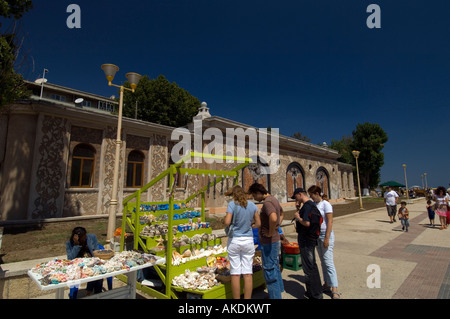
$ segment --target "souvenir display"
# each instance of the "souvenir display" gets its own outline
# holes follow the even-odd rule
[[[140,236],[151,237],[163,235],[166,235],[168,232],[168,223],[159,223],[146,226],[143,229],[140,233]],[[175,230],[175,228],[172,229]]]
[[[178,265],[183,264],[189,261],[198,259],[214,255],[218,255],[222,254],[226,252],[226,248],[221,245],[214,246],[208,246],[207,248],[193,249],[194,250],[187,249],[181,254],[174,250],[172,254],[172,265]]]
[[[151,237],[162,235],[166,235],[168,232],[168,225],[167,221],[162,223],[157,223],[145,226],[140,233],[140,236]],[[191,218],[187,223],[172,226],[173,232],[175,234],[178,232],[188,232],[193,230],[204,229],[210,228],[210,223],[206,222],[193,222]]]
[[[61,283],[109,273],[125,269],[129,270],[133,267],[149,263],[155,263],[158,257],[148,254],[143,254],[131,251],[125,251],[116,254],[108,260],[104,260],[97,257],[85,258],[76,258],[72,260],[59,259],[55,259],[45,263],[42,263],[31,269],[31,272],[41,276],[40,282],[43,286]]]
[[[218,282],[216,276],[221,276],[226,279],[231,277],[229,273],[229,262],[226,256],[227,249],[222,244],[222,240],[214,235],[210,224],[206,219],[207,198],[225,194],[225,188],[229,187],[228,179],[233,179],[231,184],[237,185],[239,172],[250,163],[252,159],[246,158],[231,170],[214,170],[200,169],[193,166],[187,168],[184,164],[188,158],[201,156],[192,152],[176,163],[171,165],[140,190],[123,200],[124,205],[122,227],[128,226],[134,232],[134,250],[142,249],[146,252],[150,251],[159,256],[165,255],[172,261],[162,265],[155,265],[157,272],[166,287],[162,293],[148,286],[140,286],[142,291],[157,298],[170,298],[186,289],[195,294],[200,294],[202,298],[218,298],[229,297],[230,290]],[[158,183],[164,183],[168,196],[164,202],[145,202],[144,194]],[[182,196],[181,192],[175,192],[176,182],[181,175],[184,186],[186,197],[183,201],[173,198]],[[262,273],[258,272],[254,282],[254,288],[264,283]],[[224,160],[236,160],[236,158],[225,156]],[[123,235],[121,241],[121,250],[125,244]],[[191,195],[186,192],[195,189]],[[260,267],[259,262],[255,262],[256,267]],[[194,205],[198,206],[200,210],[194,209]],[[189,181],[188,176],[193,176]],[[226,178],[228,183],[223,183]],[[168,187],[167,181],[171,182]],[[161,275],[165,272],[166,276]]]
[[[147,215],[147,214],[140,216],[139,217],[140,224],[149,224],[157,220],[157,217],[150,213],[150,214]]]
[[[188,269],[186,269],[184,274],[182,274],[173,278],[172,283],[173,285],[178,286],[185,289],[196,290],[201,290],[199,291],[210,289],[220,284],[216,279],[214,273],[206,272],[202,272],[200,273],[196,271],[191,271]]]
[[[139,208],[141,212],[148,212],[153,211],[151,212],[160,211],[169,210],[169,205],[167,204],[154,204],[156,205],[141,204]],[[177,210],[180,209],[186,209],[186,204],[183,203],[179,205],[177,204],[173,204],[173,209]],[[132,211],[135,212],[135,209]]]
[[[229,261],[227,258],[223,257],[208,257],[206,261],[208,266],[216,268],[216,271],[218,274],[229,273],[230,265]]]
[[[252,266],[253,273],[254,273],[258,271],[262,270],[262,260],[261,256],[254,256],[254,258]]]

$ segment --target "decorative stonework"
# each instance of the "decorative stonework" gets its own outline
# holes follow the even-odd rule
[[[65,193],[64,198],[63,217],[83,216],[92,215],[96,214],[98,191],[92,192],[79,192],[75,193],[67,192]]]
[[[167,137],[159,135],[153,134],[151,140],[151,172],[150,181],[156,177],[165,170],[166,170],[168,166]],[[154,185],[151,192],[150,196],[152,201],[164,201],[166,197],[165,192],[167,184],[167,180],[163,179]]]
[[[127,134],[126,143],[127,143],[127,147],[128,149],[132,149],[144,151],[148,151],[148,150],[150,146],[150,142],[149,138]]]
[[[68,120],[63,118],[54,117],[45,115],[43,116],[41,129],[42,137],[37,150],[39,159],[36,171],[36,183],[34,187],[36,196],[33,200],[33,208],[31,215],[33,219],[40,218],[49,218],[60,217],[62,212],[62,207],[59,206],[64,195],[62,191],[65,177],[66,161],[64,157],[64,151],[68,144],[67,135],[69,128]]]
[[[108,210],[111,199],[112,193],[113,180],[114,172],[114,165],[116,145],[116,141],[117,131],[115,127],[108,126],[104,133],[104,137],[103,141],[104,145],[102,148],[104,152],[103,161],[102,165],[103,169],[101,183],[100,187],[101,191],[100,205],[98,205],[98,209],[100,214],[108,214]],[[119,182],[118,193],[121,194],[123,190],[123,183],[121,183],[123,176],[124,165],[123,160],[123,154],[124,148],[122,143],[119,168],[119,176],[118,178]],[[118,209],[121,211],[121,201],[122,197],[120,194]]]

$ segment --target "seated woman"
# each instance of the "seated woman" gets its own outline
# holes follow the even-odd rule
[[[70,260],[77,258],[94,257],[93,251],[100,249],[99,243],[97,238],[95,234],[88,234],[85,228],[81,227],[77,227],[73,229],[72,234],[70,238],[66,243],[66,247],[67,257]],[[87,291],[86,295],[91,295],[93,291],[94,293],[98,293],[102,292],[103,279],[93,281],[87,283]]]

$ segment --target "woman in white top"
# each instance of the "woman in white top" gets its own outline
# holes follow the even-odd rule
[[[330,203],[322,198],[322,189],[318,186],[311,186],[308,190],[309,195],[316,204],[323,218],[323,220],[318,241],[317,251],[321,261],[323,276],[325,281],[324,286],[324,292],[331,291],[332,297],[334,299],[340,299],[340,294],[338,291],[338,283],[336,270],[333,258],[334,238],[334,232],[332,231],[333,219],[333,209]]]
[[[251,299],[253,287],[253,281],[252,277],[253,271],[253,260],[255,252],[255,247],[253,239],[252,222],[256,227],[260,227],[260,218],[257,206],[252,202],[247,199],[247,195],[242,187],[238,186],[234,186],[224,194],[227,196],[232,196],[233,200],[229,204],[224,222],[227,227],[233,224],[233,233],[229,235],[227,246],[228,258],[230,262],[230,269],[232,293],[234,299],[240,299],[240,279],[242,274],[244,281],[244,299]]]
[[[436,203],[436,207],[435,211],[439,216],[441,224],[440,230],[441,229],[447,229],[447,216],[448,198],[446,195],[446,191],[444,187],[443,186],[439,186],[435,191],[434,196],[434,200]]]

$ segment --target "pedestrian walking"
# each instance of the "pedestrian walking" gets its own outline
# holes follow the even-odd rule
[[[446,196],[447,198],[447,211],[446,224],[449,225],[450,223],[450,187],[449,189],[448,187]]]
[[[434,224],[435,217],[434,206],[432,204],[431,200],[427,200],[427,204],[426,207],[428,215],[428,217],[430,221],[430,226],[434,227],[435,223]]]
[[[305,275],[306,292],[305,297],[313,299],[323,299],[321,280],[315,257],[315,249],[317,245],[317,241],[319,237],[321,224],[323,220],[319,210],[316,205],[308,196],[306,191],[302,188],[297,188],[294,192],[292,198],[304,205],[294,214],[296,221],[296,230],[298,234],[298,241],[303,270]]]
[[[385,192],[384,196],[384,200],[387,210],[388,215],[390,219],[390,223],[396,222],[395,217],[397,210],[397,204],[399,196],[398,195],[392,188],[393,187],[388,186],[387,188],[387,192]]]
[[[333,210],[332,206],[325,198],[320,187],[318,186],[312,186],[307,190],[310,197],[316,204],[322,216],[323,220],[321,225],[319,237],[317,241],[317,249],[319,257],[321,261],[323,278],[324,280],[323,291],[331,293],[332,299],[340,299],[341,293],[338,292],[338,282],[336,269],[334,263],[333,253],[334,249],[335,236],[332,229],[333,223]]]
[[[250,187],[248,192],[253,196],[254,200],[259,202],[263,201],[263,204],[260,215],[261,225],[259,231],[263,272],[270,299],[281,299],[281,294],[284,290],[284,286],[279,265],[280,237],[279,230],[283,217],[283,211],[279,202],[274,196],[270,195],[263,185],[258,183],[254,183]]]
[[[407,204],[406,201],[402,201],[401,203],[401,207],[400,207],[398,212],[398,216],[401,222],[402,226],[402,230],[408,232],[409,224],[409,212],[407,208],[406,207]]]
[[[253,235],[252,224],[254,223],[256,227],[260,227],[260,220],[257,206],[252,202],[247,200],[247,195],[241,186],[235,186],[225,193],[226,196],[232,196],[233,200],[229,204],[227,208],[227,213],[224,222],[227,227],[233,224],[233,230],[228,239],[227,248],[228,256],[230,263],[230,269],[232,293],[234,299],[240,299],[240,277],[243,276],[244,282],[244,299],[251,299],[253,287],[253,260],[255,253],[255,247],[253,239]]]
[[[446,195],[446,190],[443,186],[439,186],[435,191],[434,195],[435,207],[435,211],[439,216],[441,225],[440,229],[447,229],[447,216],[448,204],[449,200],[447,196]]]

